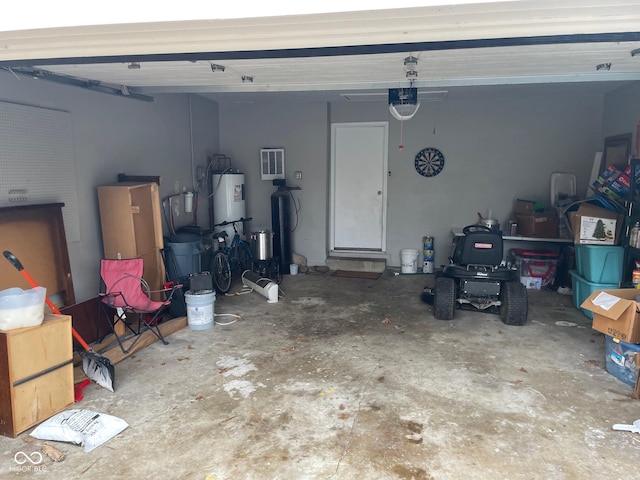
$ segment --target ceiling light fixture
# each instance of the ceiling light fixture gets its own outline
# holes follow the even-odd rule
[[[217,64],[211,63],[210,65],[212,72],[216,72],[219,71],[224,72],[225,70],[225,66]]]
[[[139,69],[141,68],[140,63],[136,62],[130,62],[127,68],[131,70]]]
[[[610,63],[604,63],[596,66],[596,71],[605,70],[609,71],[611,68],[612,64]]]
[[[253,83],[253,77],[251,76],[247,76],[243,75],[241,78],[243,83]]]
[[[631,56],[633,57],[637,55],[640,55],[640,48],[636,49],[635,49],[631,51]]]

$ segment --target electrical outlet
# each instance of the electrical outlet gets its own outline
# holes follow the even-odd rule
[[[174,186],[174,193],[176,194],[180,193],[180,183],[179,181],[175,181]]]
[[[302,179],[302,172],[300,171],[295,171],[294,175],[295,177],[295,179]]]

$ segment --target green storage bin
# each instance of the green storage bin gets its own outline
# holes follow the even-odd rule
[[[587,281],[592,283],[609,284],[618,284],[622,281],[624,254],[624,247],[620,246],[592,245],[575,245],[575,251],[576,267],[577,273]]]
[[[579,307],[591,294],[597,290],[609,290],[618,288],[618,283],[600,283],[590,282],[583,277],[575,270],[570,270],[570,274],[572,278],[572,282],[573,298],[575,307],[583,312],[588,318],[593,319],[594,313]]]

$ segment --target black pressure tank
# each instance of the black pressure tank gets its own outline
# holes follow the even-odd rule
[[[280,267],[281,274],[289,274],[292,261],[291,240],[291,231],[290,198],[290,194],[284,185],[279,185],[278,190],[271,195],[272,232],[274,232],[273,243],[274,257],[276,257]]]

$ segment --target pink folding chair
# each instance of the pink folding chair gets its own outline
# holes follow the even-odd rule
[[[148,284],[142,277],[144,264],[141,258],[117,260],[101,259],[100,272],[102,287],[99,295],[101,302],[102,310],[110,325],[114,335],[123,352],[128,353],[138,341],[144,331],[149,330],[164,344],[169,344],[164,338],[159,328],[162,315],[171,303],[174,292],[183,285],[176,285],[160,290],[151,290]],[[152,293],[162,292],[166,299],[162,301],[156,301],[151,298]],[[134,335],[135,339],[126,349],[123,342]],[[124,333],[118,333],[117,325],[120,321],[124,327]]]

